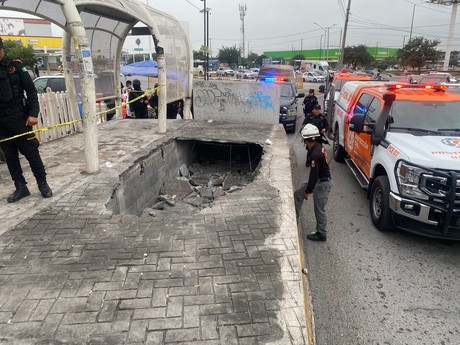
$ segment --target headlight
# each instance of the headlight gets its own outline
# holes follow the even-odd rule
[[[406,162],[400,161],[398,164],[396,171],[396,178],[398,185],[399,191],[402,196],[410,198],[414,198],[427,200],[429,196],[422,192],[419,186],[419,182],[422,174],[427,174],[429,172],[421,168],[413,166]]]
[[[292,108],[288,109],[288,114],[289,116],[293,116],[297,115],[297,109],[295,108]]]

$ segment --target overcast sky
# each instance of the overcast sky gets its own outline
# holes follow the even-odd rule
[[[210,9],[210,30],[211,47],[214,52],[223,46],[241,45],[242,39],[239,5],[246,5],[245,27],[246,49],[258,53],[274,50],[295,50],[306,49],[319,49],[320,37],[325,33],[315,22],[325,28],[332,26],[329,31],[329,47],[337,47],[340,43],[340,33],[344,26],[347,0],[242,0],[238,1],[206,0],[206,6]],[[415,11],[412,37],[421,36],[432,39],[437,38],[442,41],[439,47],[442,51],[446,48],[452,7],[428,4],[420,0],[351,0],[350,22],[346,41],[347,45],[364,44],[368,46],[391,47],[399,48],[409,39],[413,10],[415,4]],[[199,13],[199,9],[203,9],[204,3],[199,0],[141,0],[153,7],[173,15],[180,20],[189,22],[190,41],[196,51],[203,42],[203,13]],[[453,43],[455,48],[460,48],[460,28],[456,28]]]
[[[296,51],[311,49],[319,49],[321,36],[326,34],[315,22],[324,28],[331,27],[329,31],[329,47],[339,47],[341,32],[344,26],[346,7],[349,0],[242,0],[236,1],[206,0],[206,5],[210,10],[210,36],[213,55],[222,47],[236,46],[241,47],[242,38],[239,5],[246,5],[245,28],[246,54],[249,50],[259,54],[265,51],[279,50]],[[363,44],[370,46],[399,48],[409,40],[414,4],[415,11],[412,37],[423,36],[430,39],[438,38],[442,41],[438,49],[445,50],[447,42],[452,6],[433,5],[421,0],[351,0],[350,22],[346,40],[347,45]],[[194,50],[198,50],[203,43],[204,16],[200,11],[204,6],[204,2],[199,0],[138,0],[167,13],[188,24],[190,39]],[[453,41],[453,49],[460,49],[460,28],[457,23]],[[133,39],[126,39],[125,48],[132,52],[136,46]],[[7,16],[28,17],[24,13],[11,13]],[[5,15],[6,11],[0,11],[0,15]],[[144,47],[145,52],[150,47]],[[323,48],[325,42],[323,37]]]

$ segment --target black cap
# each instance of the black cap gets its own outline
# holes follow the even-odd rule
[[[136,79],[134,79],[132,83],[133,86],[140,86],[141,84],[140,80]]]
[[[3,41],[0,37],[0,48],[3,48],[4,50],[4,46]]]
[[[321,110],[321,106],[318,104],[317,104],[313,106],[313,109],[317,109]]]
[[[309,89],[309,93],[314,93],[314,89]]]

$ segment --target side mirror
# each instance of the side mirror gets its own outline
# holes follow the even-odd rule
[[[305,93],[300,93],[296,95],[296,98],[304,98],[305,97]]]
[[[353,115],[349,122],[349,130],[355,132],[360,133],[364,131],[364,115],[358,113]]]

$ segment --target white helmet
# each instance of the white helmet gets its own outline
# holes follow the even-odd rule
[[[319,137],[320,135],[318,128],[312,124],[306,124],[302,130],[301,133],[302,138],[305,139]]]

